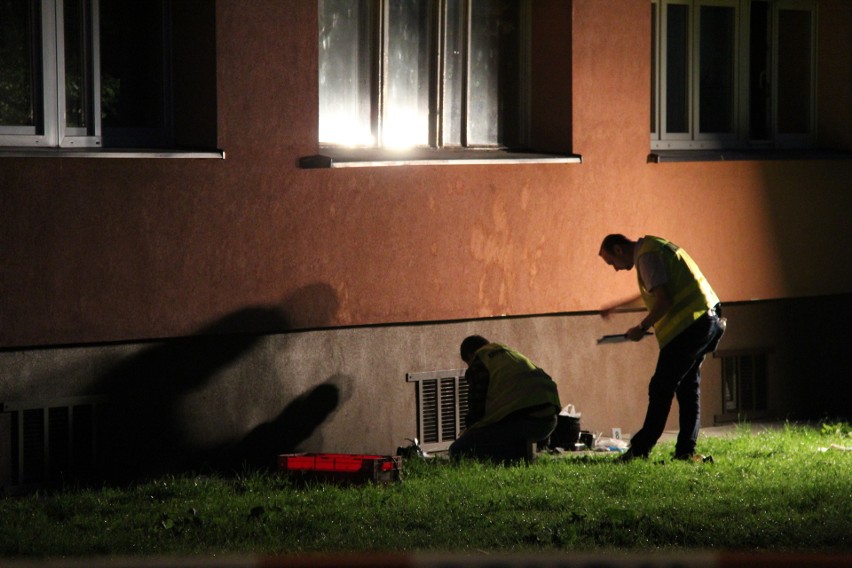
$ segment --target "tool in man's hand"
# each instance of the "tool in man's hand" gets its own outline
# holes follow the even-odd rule
[[[615,334],[611,335],[605,335],[597,340],[597,344],[612,343],[619,343],[629,341],[626,334]],[[645,336],[654,335],[650,332],[645,332]]]

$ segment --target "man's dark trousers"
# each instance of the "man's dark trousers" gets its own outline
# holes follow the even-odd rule
[[[724,332],[724,325],[720,320],[719,308],[701,317],[660,350],[656,369],[649,385],[649,402],[643,427],[631,439],[631,453],[637,456],[647,456],[662,435],[671,407],[673,397],[677,396],[679,407],[679,432],[675,449],[675,457],[687,457],[694,453],[700,425],[700,368],[707,353],[714,351]]]

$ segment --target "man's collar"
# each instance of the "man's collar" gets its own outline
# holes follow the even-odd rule
[[[645,237],[642,237],[638,239],[634,245],[634,252],[633,250],[634,255],[633,258],[634,262],[634,266],[635,266],[637,261],[638,261],[639,253],[640,250]]]

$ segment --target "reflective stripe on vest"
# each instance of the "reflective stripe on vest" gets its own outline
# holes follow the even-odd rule
[[[478,427],[494,423],[519,410],[549,404],[553,405],[554,416],[561,408],[556,385],[552,378],[521,354],[501,344],[491,343],[479,349],[475,356],[482,361],[489,373],[489,382],[484,417],[470,427]]]
[[[697,265],[685,251],[669,241],[658,237],[646,236],[641,245],[638,256],[648,253],[660,253],[668,276],[667,288],[672,298],[673,304],[667,313],[654,324],[655,335],[661,348],[663,347],[720,301]],[[654,296],[645,288],[637,269],[637,277],[643,301],[649,311],[653,308]]]

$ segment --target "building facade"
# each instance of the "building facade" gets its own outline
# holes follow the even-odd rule
[[[63,472],[70,460],[95,460],[99,471],[130,475],[245,461],[263,463],[280,452],[307,451],[390,453],[416,435],[438,448],[452,438],[464,398],[457,344],[471,332],[513,345],[553,375],[563,400],[581,411],[584,430],[633,432],[640,427],[657,350],[655,343],[597,345],[596,338],[634,326],[642,315],[628,310],[605,322],[597,313],[603,305],[635,294],[635,274],[615,273],[598,258],[599,241],[608,233],[663,235],[690,251],[722,299],[730,326],[719,352],[704,364],[702,424],[757,418],[849,416],[848,316],[852,314],[852,253],[847,245],[852,195],[852,5],[847,1],[553,0],[428,3],[279,0],[155,0],[124,5],[109,1],[39,0],[4,9],[9,102],[0,112],[0,374],[2,481],[9,486]]]

